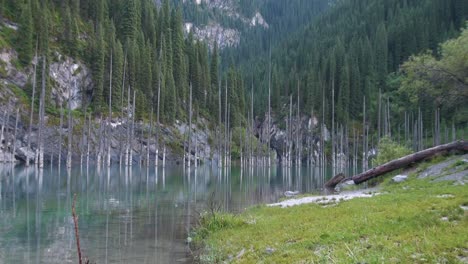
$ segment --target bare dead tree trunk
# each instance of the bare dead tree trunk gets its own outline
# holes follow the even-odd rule
[[[299,166],[301,165],[301,147],[302,143],[300,139],[301,127],[300,108],[300,83],[298,79],[297,90],[298,94],[297,95],[297,111],[296,130],[296,165]]]
[[[403,168],[413,163],[419,162],[432,157],[436,155],[441,153],[453,151],[457,151],[468,152],[468,143],[462,140],[438,146],[414,153],[386,163],[349,178],[349,179],[354,181],[355,184],[359,184],[365,182],[369,180],[393,171],[399,169]],[[335,187],[332,183],[337,182],[336,178],[340,176],[338,175],[327,182],[326,186]]]
[[[149,166],[150,164],[150,153],[151,139],[153,132],[153,114],[154,110],[152,107],[151,111],[150,122],[150,129],[149,134],[147,138],[147,142],[146,157],[146,165]]]
[[[43,168],[44,145],[44,140],[43,135],[44,125],[45,119],[44,121],[45,109],[45,104],[46,82],[46,57],[44,54],[43,58],[42,73],[42,85],[40,99],[40,108],[39,110],[40,114],[39,121],[40,119],[39,126],[39,145],[37,158],[38,162],[38,167]]]
[[[5,128],[7,124],[7,120],[9,120],[9,114],[10,100],[8,100],[7,108],[4,111],[3,122],[0,134],[0,143],[1,145],[1,141],[4,140],[6,144],[7,141],[5,136],[5,139],[4,137],[4,131],[6,130]]]
[[[85,138],[86,124],[87,119],[86,115],[86,111],[85,113],[82,125],[82,130],[80,142],[80,167],[82,167],[83,163],[83,158],[85,154],[85,147],[84,142]]]
[[[112,135],[112,130],[111,126],[112,118],[112,65],[113,61],[112,52],[111,50],[110,63],[109,92],[109,113],[107,125],[107,134],[106,138],[107,144],[107,167],[110,167],[111,163],[111,155]]]
[[[36,51],[35,55],[36,63],[34,63],[33,74],[33,82],[31,102],[31,107],[29,125],[28,130],[28,134],[27,149],[30,150],[31,148],[31,137],[33,121],[34,108],[35,98],[36,83],[37,65],[38,61],[37,52],[37,43],[36,45]],[[27,158],[26,156],[26,166],[29,166],[30,161],[28,156]]]
[[[159,66],[158,83],[157,103],[157,111],[156,130],[156,149],[155,160],[155,164],[156,168],[158,166],[159,152],[159,135],[161,131],[160,128],[160,103],[161,83],[161,69]],[[161,61],[162,55],[162,49],[161,47],[159,56]]]
[[[219,168],[222,167],[222,148],[221,133],[222,121],[221,114],[222,110],[221,91],[221,80],[220,78],[218,85],[218,126],[217,130],[218,150],[218,166]]]
[[[91,113],[88,117],[88,124],[87,141],[86,159],[86,165],[88,168],[89,164],[90,153],[91,135],[91,125],[92,127],[91,118]]]
[[[125,166],[129,166],[129,156],[130,148],[129,150],[130,140],[130,132],[131,126],[130,128],[131,123],[129,121],[130,102],[130,86],[128,86],[127,91],[127,107],[126,126],[126,132],[125,149]]]
[[[251,131],[252,135],[250,135],[250,163],[252,167],[253,165],[253,157],[254,159],[253,144],[252,139],[254,135],[253,136],[254,130],[254,120],[253,103],[253,99],[254,101],[253,94],[253,82],[252,80],[251,97]]]
[[[124,96],[125,82],[126,70],[127,50],[125,53],[124,66],[122,79],[121,94],[121,121],[123,125],[124,115]],[[119,162],[119,166],[122,166],[122,162],[125,142],[124,141],[121,135],[120,137],[119,136],[120,140]]]
[[[71,106],[71,91],[69,91],[68,106],[68,140],[67,159],[66,164],[67,168],[71,168],[72,162],[72,146],[73,126],[73,121],[71,111],[72,111]],[[76,80],[74,84],[76,90]]]
[[[15,122],[14,136],[13,143],[12,159],[10,160],[14,163],[15,161],[16,146],[17,134],[18,127],[19,115],[19,108],[17,108]]]
[[[228,151],[227,146],[228,148],[227,140],[228,142],[228,121],[227,123],[228,117],[228,106],[227,87],[227,79],[226,77],[225,86],[225,113],[224,111],[225,116],[224,123],[225,121],[224,139],[224,164],[225,168],[227,165],[227,161],[228,157],[227,158]]]
[[[187,164],[188,168],[192,167],[191,166],[191,139],[192,121],[192,85],[190,82],[189,89],[189,107],[188,111],[189,117],[188,138],[188,150],[187,159],[188,157]]]
[[[270,145],[271,137],[270,139],[271,120],[271,44],[270,42],[269,61],[269,77],[268,96],[268,117],[267,136],[267,153],[266,153],[268,156],[267,166],[270,167],[271,165]]]
[[[136,110],[135,112],[136,98],[136,92],[134,89],[133,93],[133,97],[132,116],[132,124],[130,142],[130,148],[129,161],[129,165],[132,166],[133,164],[133,141],[132,143],[135,133],[135,118]]]
[[[335,173],[336,167],[336,161],[337,163],[336,156],[336,150],[335,139],[336,141],[335,134],[336,136],[335,129],[335,111],[334,86],[334,78],[332,78],[332,127],[331,134],[332,154],[332,166],[331,164],[332,175],[336,174]]]
[[[60,116],[59,133],[59,148],[58,159],[58,163],[59,171],[61,166],[62,150],[62,145],[63,135],[62,137],[63,130],[62,132],[63,126],[63,104],[64,103],[60,102]]]
[[[363,148],[363,162],[362,167],[364,171],[367,170],[368,162],[368,155],[367,132],[366,113],[366,98],[364,95],[363,106]]]
[[[101,113],[99,120],[99,131],[98,140],[99,142],[97,150],[97,157],[96,161],[98,169],[101,166],[103,150],[103,120],[102,115]]]

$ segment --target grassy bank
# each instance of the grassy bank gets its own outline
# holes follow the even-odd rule
[[[417,179],[414,173],[408,181],[398,184],[382,183],[382,194],[372,198],[359,198],[348,201],[344,201],[332,206],[309,204],[287,208],[259,206],[249,209],[240,215],[218,214],[207,214],[202,217],[200,227],[193,232],[195,246],[199,248],[197,255],[201,263],[215,263],[227,260],[242,263],[425,263],[461,263],[468,260],[468,213],[460,206],[468,206],[468,187],[450,182],[433,182],[429,179]]]

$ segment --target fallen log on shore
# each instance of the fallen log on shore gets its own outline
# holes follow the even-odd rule
[[[325,187],[329,189],[331,188],[335,188],[337,184],[347,180],[353,180],[355,184],[359,184],[393,171],[399,169],[406,167],[413,163],[419,162],[432,157],[436,155],[441,153],[453,151],[457,151],[468,152],[468,142],[461,140],[427,149],[419,152],[414,153],[386,163],[373,168],[369,170],[359,174],[347,178],[340,174],[335,176],[325,183]]]

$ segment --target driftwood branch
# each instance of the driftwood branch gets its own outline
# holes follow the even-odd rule
[[[349,178],[346,178],[341,174],[335,176],[326,183],[325,182],[325,187],[330,188],[334,188],[338,184],[346,180],[353,180],[355,184],[359,184],[393,171],[398,169],[403,168],[413,163],[419,162],[432,157],[443,152],[456,151],[468,152],[468,142],[462,141],[457,141],[443,145],[441,145],[418,152],[408,155],[403,157],[386,163],[371,169],[362,173]]]

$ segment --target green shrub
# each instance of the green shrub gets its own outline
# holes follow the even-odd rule
[[[378,153],[375,162],[376,165],[380,165],[395,159],[403,157],[412,153],[412,151],[404,146],[400,145],[389,138],[388,137],[384,137],[379,141],[378,148]]]

